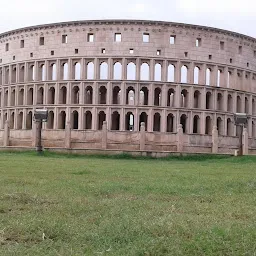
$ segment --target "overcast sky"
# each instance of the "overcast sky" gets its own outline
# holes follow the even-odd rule
[[[42,0],[38,1],[34,0],[0,0],[4,2],[0,10],[0,33],[10,30],[28,26],[55,22],[75,20],[100,19],[144,19],[180,22],[210,26],[229,30],[256,37],[256,0],[163,0]]]

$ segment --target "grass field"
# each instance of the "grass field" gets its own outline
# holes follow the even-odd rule
[[[53,255],[107,255],[111,256],[134,255],[142,256],[163,255],[256,255],[256,157],[237,158],[231,157],[198,157],[170,158],[165,160],[94,157],[83,157],[52,154],[48,153],[44,156],[38,156],[33,153],[0,153],[0,255],[44,256]]]

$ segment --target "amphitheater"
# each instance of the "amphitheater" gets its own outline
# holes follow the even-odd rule
[[[157,21],[125,20],[98,20],[94,21],[75,21],[27,27],[0,34],[0,142],[1,148],[12,147],[34,147],[36,142],[36,124],[33,120],[33,114],[36,108],[45,108],[49,111],[48,120],[43,126],[42,136],[44,148],[83,150],[103,150],[115,152],[123,151],[160,153],[171,152],[210,153],[232,153],[238,148],[239,142],[237,129],[234,123],[234,113],[239,112],[248,114],[248,123],[243,132],[243,145],[245,154],[256,154],[256,39],[248,36],[220,29],[195,25]]]

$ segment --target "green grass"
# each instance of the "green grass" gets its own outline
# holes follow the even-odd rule
[[[0,255],[29,255],[33,256],[58,255],[107,255],[111,256],[132,255],[144,256],[163,255],[256,255],[256,157],[239,158],[223,156],[201,156],[171,157],[164,159],[155,159],[135,158],[124,155],[108,157],[63,155],[46,152],[44,156],[38,156],[32,152],[25,153],[0,153]]]

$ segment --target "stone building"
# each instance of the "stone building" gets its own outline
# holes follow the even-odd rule
[[[99,20],[95,21],[79,21],[42,25],[19,29],[0,34],[0,142],[2,146],[33,146],[35,142],[35,124],[33,120],[33,111],[37,108],[47,108],[49,112],[48,122],[43,124],[43,143],[45,147],[83,149],[108,149],[117,150],[167,152],[172,151],[233,153],[238,146],[237,130],[234,124],[234,112],[245,112],[248,116],[248,125],[244,132],[244,138],[250,154],[256,153],[256,39],[248,36],[224,30],[201,26],[168,22],[129,20]]]

